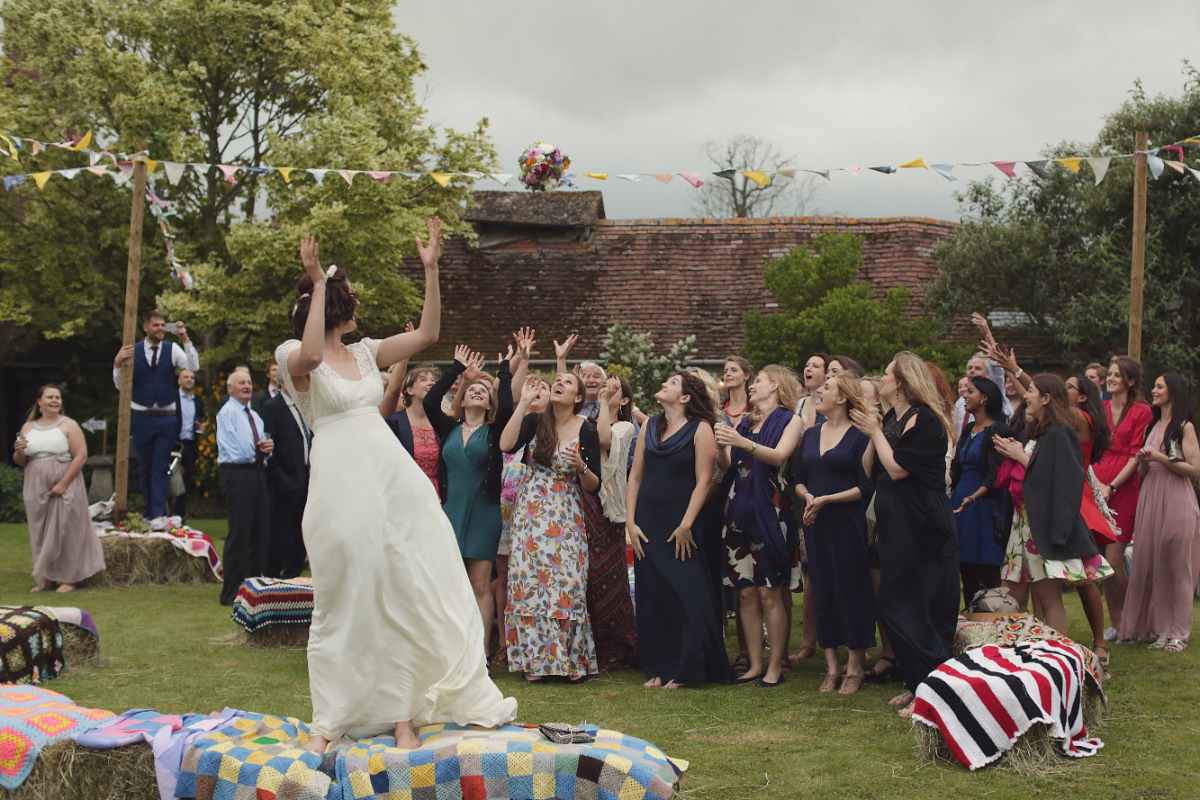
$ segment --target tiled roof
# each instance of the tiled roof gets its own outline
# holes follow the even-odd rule
[[[814,218],[708,219],[685,218],[593,220],[590,235],[576,239],[542,239],[530,236],[481,248],[468,245],[460,236],[446,241],[441,262],[443,317],[441,341],[422,357],[449,358],[456,343],[466,343],[489,354],[498,350],[516,327],[527,324],[538,329],[538,357],[553,358],[552,340],[576,331],[581,339],[571,359],[598,358],[605,329],[617,321],[651,333],[661,349],[694,332],[700,357],[718,359],[742,347],[744,311],[769,308],[773,299],[763,286],[762,271],[767,261],[823,233],[849,231],[864,237],[862,278],[875,286],[880,295],[889,287],[912,288],[916,304],[935,273],[929,254],[936,242],[955,231],[955,222],[908,217],[881,219]],[[405,274],[420,280],[423,271],[415,260],[401,266]],[[520,216],[518,225],[528,225],[528,219]],[[539,203],[557,195],[538,196]]]

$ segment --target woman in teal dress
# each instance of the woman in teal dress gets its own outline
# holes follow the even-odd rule
[[[423,399],[423,407],[442,444],[440,453],[438,490],[442,499],[444,512],[451,522],[483,622],[486,649],[494,618],[494,602],[490,588],[492,571],[500,538],[502,523],[500,500],[502,459],[498,438],[513,410],[509,359],[501,360],[495,382],[482,372],[483,357],[461,345],[455,348],[455,361]],[[461,374],[465,385],[462,395],[461,421],[448,416],[441,408],[442,399]]]

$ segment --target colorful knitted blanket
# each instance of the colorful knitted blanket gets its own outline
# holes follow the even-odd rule
[[[952,651],[957,653],[987,644],[1010,647],[1026,643],[1051,640],[1077,647],[1081,653],[1087,675],[1092,681],[1095,689],[1102,691],[1102,681],[1108,677],[1107,672],[1093,651],[1057,631],[1029,614],[1013,614],[986,621],[970,621],[960,616],[957,626]]]
[[[255,577],[246,579],[240,587],[232,609],[232,619],[251,634],[267,626],[278,624],[310,624],[314,606],[313,584],[311,578],[298,578],[287,580]]]
[[[1071,757],[1091,756],[1104,745],[1099,739],[1088,737],[1083,718],[1083,689],[1086,678],[1085,662],[1080,647],[1051,639],[1004,647],[987,644],[944,662],[917,688],[913,720],[937,729],[960,764],[974,770],[993,762],[1011,748],[1035,724],[1044,724],[1050,737],[1061,741],[1062,752]]]
[[[34,684],[55,678],[65,665],[63,654],[63,637],[58,619],[46,609],[38,609],[28,606],[0,606],[0,683],[13,684]]]
[[[129,538],[155,538],[167,540],[175,547],[192,556],[206,559],[215,576],[220,580],[223,576],[221,562],[214,544],[208,535],[180,523],[178,517],[163,517],[150,521],[150,532],[140,532],[128,531],[114,527],[109,523],[93,522],[93,529],[99,537],[118,536]]]
[[[37,687],[28,686],[0,685],[0,787],[11,790],[19,787],[33,770],[37,756],[42,748],[58,740],[96,727],[115,717],[111,711],[79,707],[63,695]]]
[[[99,633],[93,617],[88,611],[75,607],[65,607],[37,606],[37,610],[49,612],[55,616],[61,624],[67,624],[85,630],[99,640]]]

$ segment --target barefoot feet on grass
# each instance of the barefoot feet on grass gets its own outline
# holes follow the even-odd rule
[[[897,712],[899,717],[907,719],[911,719],[914,712],[915,701],[905,706]]]
[[[55,591],[58,593],[67,593],[73,591],[75,588],[75,586],[71,584],[60,584]]]
[[[645,688],[662,688],[663,683],[660,677],[655,677],[643,683]]]
[[[906,706],[910,704],[915,700],[914,695],[910,692],[907,691],[894,697],[888,701],[889,704],[895,706]]]

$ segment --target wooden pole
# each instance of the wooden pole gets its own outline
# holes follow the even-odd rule
[[[1127,350],[1130,357],[1141,360],[1146,229],[1146,217],[1148,182],[1148,164],[1147,160],[1148,136],[1147,131],[1137,131],[1135,141],[1132,256]]]
[[[127,346],[135,343],[137,325],[141,251],[146,181],[146,166],[144,160],[136,160],[134,164],[129,243],[122,344]],[[130,436],[133,365],[131,360],[123,365],[120,377],[115,486],[114,522],[123,521],[127,515]],[[140,465],[144,470],[149,465]]]

